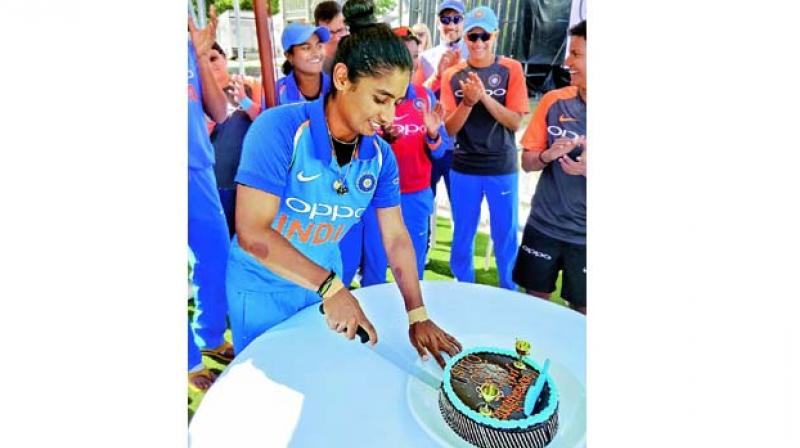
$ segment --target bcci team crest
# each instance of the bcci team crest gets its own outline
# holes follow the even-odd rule
[[[424,109],[424,100],[420,98],[416,98],[413,100],[413,104],[414,108],[420,111],[423,111]]]
[[[376,179],[374,175],[370,173],[366,173],[361,175],[358,179],[357,183],[357,187],[360,191],[364,193],[368,193],[374,189],[376,183]]]
[[[489,77],[488,82],[489,86],[493,87],[497,87],[500,83],[501,82],[501,78],[499,74],[494,74]]]

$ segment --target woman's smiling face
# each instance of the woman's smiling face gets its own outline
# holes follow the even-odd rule
[[[347,80],[347,67],[340,63],[334,69],[334,75],[337,85],[343,87],[338,90],[335,100],[340,114],[348,128],[355,133],[363,135],[373,135],[379,127],[393,123],[396,105],[400,103],[405,96],[410,79],[410,72],[406,70],[395,68],[379,76],[366,76],[358,78],[354,84]]]

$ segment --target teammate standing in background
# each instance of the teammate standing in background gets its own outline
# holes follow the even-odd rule
[[[214,170],[214,150],[209,138],[206,123],[206,113],[216,122],[225,121],[227,100],[223,91],[216,83],[209,64],[209,55],[213,45],[216,26],[216,13],[212,5],[208,27],[197,29],[190,16],[189,21],[190,37],[188,44],[188,236],[190,248],[196,259],[193,271],[193,280],[197,288],[195,296],[195,311],[189,329],[188,348],[189,386],[199,390],[207,390],[216,377],[203,364],[199,349],[203,349],[203,353],[223,361],[230,361],[233,357],[232,347],[223,338],[226,327],[227,305],[225,291],[225,272],[230,240],[227,226],[216,184]]]
[[[473,265],[474,241],[480,216],[481,203],[485,195],[489,206],[491,237],[494,244],[500,287],[515,290],[512,274],[517,248],[518,175],[518,157],[514,134],[519,127],[524,114],[528,113],[528,97],[522,65],[515,60],[495,55],[494,48],[498,33],[498,21],[493,11],[486,7],[478,7],[466,14],[465,33],[469,55],[468,59],[447,70],[442,77],[441,101],[447,111],[446,126],[448,134],[456,136],[458,144],[455,151],[450,176],[452,190],[459,193],[451,195],[454,229],[450,263],[453,274],[459,281],[474,282],[475,274]]]
[[[330,31],[330,39],[326,42],[325,49],[325,60],[323,64],[323,72],[327,74],[331,73],[333,62],[339,41],[348,33],[341,7],[337,1],[329,0],[318,3],[314,10],[314,22],[316,26],[324,26]]]
[[[209,118],[210,138],[214,148],[215,159],[214,170],[221,203],[224,210],[230,236],[232,237],[235,227],[235,215],[236,189],[234,180],[240,159],[243,139],[251,123],[260,112],[260,100],[253,100],[261,97],[261,83],[254,80],[248,80],[243,76],[239,75],[229,76],[226,55],[220,45],[215,42],[209,54],[209,64],[216,83],[224,91],[227,100],[226,107],[226,116],[225,121],[218,123]]]
[[[414,24],[411,28],[414,34],[420,41],[419,45],[419,49],[420,53],[432,48],[432,38],[431,33],[429,29],[426,24],[419,22],[421,23]],[[416,71],[415,75],[411,75],[413,80],[416,75]]]
[[[295,22],[287,25],[283,32],[281,41],[286,57],[282,69],[285,76],[276,82],[276,96],[278,105],[314,100],[325,95],[330,89],[330,78],[323,70],[323,65],[325,54],[323,45],[330,40],[330,33],[327,28],[322,26],[316,27],[310,25]]]
[[[522,166],[525,171],[542,171],[537,184],[514,271],[514,280],[531,294],[548,300],[554,288],[559,271],[563,271],[561,296],[577,311],[586,314],[586,95],[587,91],[586,72],[586,21],[584,20],[570,30],[570,49],[565,63],[571,75],[571,86],[551,91],[543,96],[521,142],[523,147]]]

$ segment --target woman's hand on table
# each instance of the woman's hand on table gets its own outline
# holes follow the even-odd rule
[[[355,336],[359,326],[363,327],[369,336],[369,341],[371,345],[375,345],[378,341],[376,330],[363,312],[356,298],[352,295],[348,289],[343,288],[332,297],[322,302],[325,318],[330,328],[338,333],[345,333],[346,338],[352,340]]]
[[[427,360],[427,353],[430,353],[436,360],[440,367],[444,368],[445,362],[440,352],[444,352],[451,356],[455,355],[462,350],[462,346],[458,340],[437,326],[431,319],[423,321],[412,324],[409,328],[409,336],[411,343],[417,350],[420,356],[423,360]]]

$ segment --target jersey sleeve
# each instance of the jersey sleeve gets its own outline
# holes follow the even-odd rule
[[[522,114],[526,114],[530,111],[528,103],[528,92],[524,72],[521,65],[518,61],[508,58],[503,58],[502,62],[509,70],[509,74],[508,91],[506,97],[506,103],[505,105],[508,109]]]
[[[380,147],[378,150],[381,151],[383,160],[377,183],[376,190],[370,205],[376,208],[386,208],[396,206],[400,204],[400,196],[399,171],[394,153],[386,142],[381,139],[376,139]]]
[[[451,84],[451,80],[458,69],[456,68],[450,68],[442,75],[440,89],[440,100],[442,103],[446,113],[452,113],[457,107],[453,90]]]
[[[525,151],[534,151],[539,152],[547,149],[548,140],[547,127],[547,115],[550,108],[557,99],[554,90],[544,95],[537,106],[533,116],[521,140],[521,144]]]
[[[240,163],[235,181],[242,184],[279,196],[283,194],[284,189],[293,151],[293,134],[298,127],[297,123],[293,126],[292,120],[287,120],[286,108],[272,108],[261,113],[251,126],[244,139]]]

